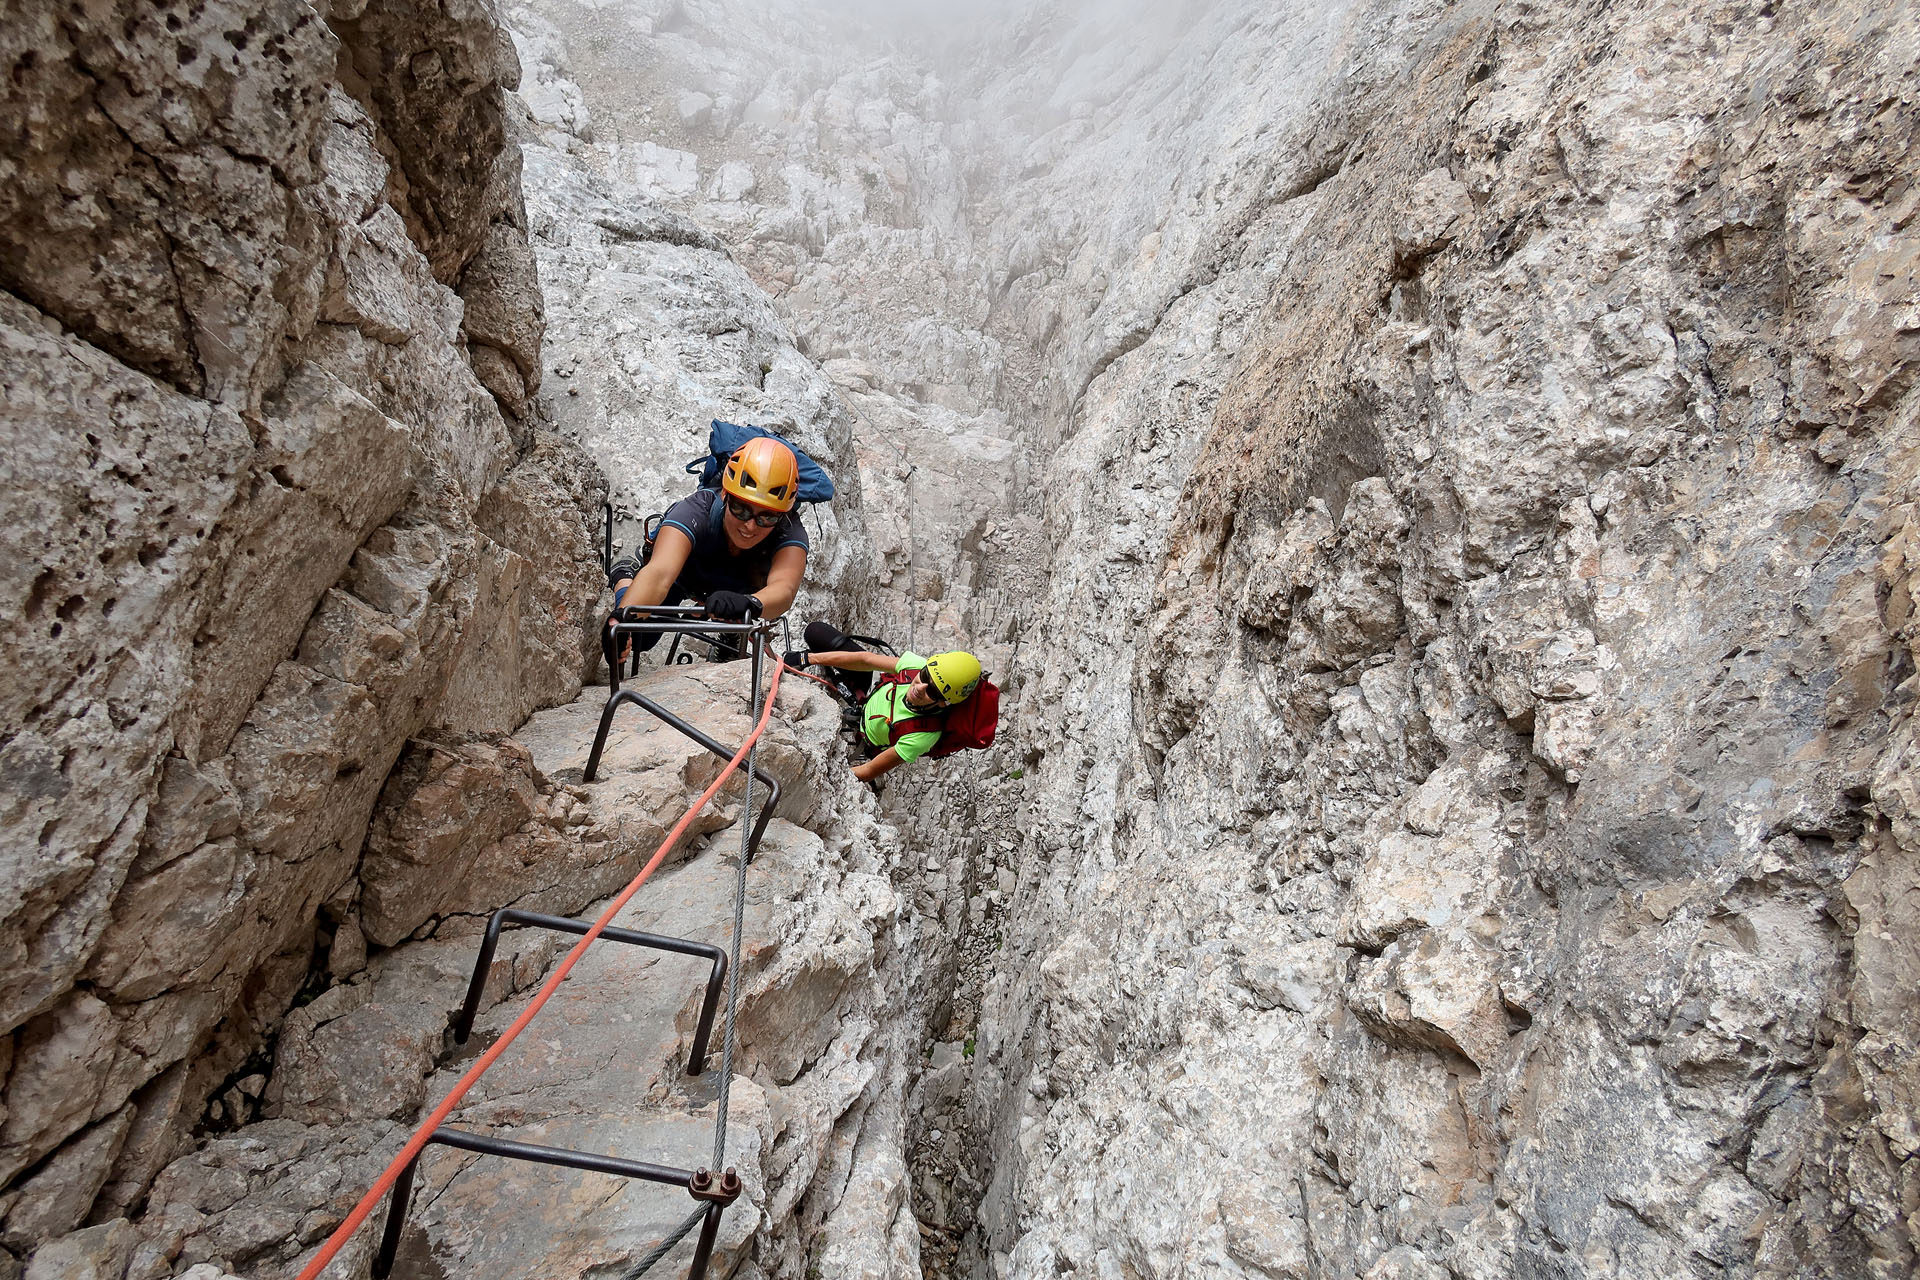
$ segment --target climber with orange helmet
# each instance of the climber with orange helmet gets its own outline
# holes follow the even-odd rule
[[[924,657],[909,651],[895,656],[867,651],[826,622],[815,622],[808,625],[804,636],[809,648],[784,654],[783,662],[794,670],[810,664],[853,673],[893,673],[896,678],[880,680],[870,693],[871,675],[859,675],[839,681],[853,692],[866,693],[860,712],[860,728],[869,756],[852,770],[855,777],[869,784],[900,765],[924,757],[938,745],[944,733],[943,714],[967,701],[984,679],[982,665],[972,653],[956,650]]]
[[[671,506],[662,519],[644,564],[624,557],[608,569],[617,611],[689,600],[703,603],[711,617],[725,621],[781,617],[792,604],[805,571],[810,542],[798,512],[799,466],[793,450],[778,439],[763,435],[748,441],[727,458],[719,489],[700,489]],[[660,636],[651,633],[637,639],[641,649],[651,648]]]

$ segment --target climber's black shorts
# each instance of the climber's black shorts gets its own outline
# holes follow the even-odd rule
[[[826,621],[815,621],[808,624],[804,632],[805,649],[810,652],[866,651],[865,647],[857,643]],[[824,671],[840,688],[844,696],[856,705],[863,702],[871,692],[873,673],[848,671],[829,668]]]

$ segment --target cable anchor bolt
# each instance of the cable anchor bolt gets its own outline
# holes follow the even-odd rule
[[[688,1187],[690,1194],[697,1200],[708,1201],[729,1207],[741,1194],[742,1184],[734,1167],[728,1166],[717,1180],[707,1168],[702,1168],[694,1172],[689,1179]]]

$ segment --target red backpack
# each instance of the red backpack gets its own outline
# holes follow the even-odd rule
[[[896,743],[907,733],[931,731],[939,732],[942,736],[928,754],[929,758],[943,758],[962,750],[987,748],[992,745],[998,724],[999,689],[984,675],[973,692],[961,703],[935,714],[914,717],[896,722],[891,726],[889,745]],[[882,675],[879,682],[884,685],[910,684],[918,673],[916,669]]]

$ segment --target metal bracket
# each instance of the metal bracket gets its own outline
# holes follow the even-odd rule
[[[616,673],[613,688],[603,710],[582,779],[588,783],[595,782],[615,713],[623,703],[639,707],[722,759],[731,760],[737,752],[636,690],[619,688]],[[768,787],[768,797],[755,820],[748,846],[749,864],[757,853],[765,829],[781,797],[780,781],[755,766],[750,769],[756,781]],[[761,622],[749,624],[711,624],[702,622],[701,626],[722,626],[740,632],[760,632],[752,646],[752,688],[760,688],[766,635],[772,624]],[[608,628],[609,635],[647,630],[684,631],[690,626],[685,622],[648,620],[634,623],[620,623]]]
[[[704,1280],[717,1237],[721,1214],[742,1192],[737,1172],[729,1167],[717,1178],[707,1169],[690,1170],[592,1153],[519,1142],[442,1127],[430,1134],[426,1142],[478,1153],[603,1173],[682,1187],[705,1209],[687,1280]],[[610,624],[604,641],[615,688],[604,709],[584,777],[593,781],[614,713],[624,701],[642,707],[714,754],[730,760],[738,753],[639,693],[618,687],[617,639],[620,634],[650,630],[681,633],[700,628],[736,633],[749,638],[752,660],[752,690],[759,691],[771,622],[728,624],[688,618],[702,611],[679,606],[653,609],[669,618]],[[704,1072],[712,1026],[728,969],[728,957],[720,946],[608,927],[601,938],[711,959],[712,966],[689,1061],[688,1075]],[[506,908],[491,915],[463,1007],[451,1026],[459,1043],[469,1038],[502,926],[510,922],[583,935],[592,927],[581,921]],[[418,1157],[395,1180],[382,1239],[370,1271],[375,1280],[384,1280],[391,1275],[412,1194]],[[750,863],[781,794],[778,781],[750,764],[751,777],[766,784],[770,793],[750,833],[746,860]]]
[[[720,1215],[742,1192],[741,1180],[730,1166],[717,1180],[707,1168],[692,1170],[581,1151],[524,1143],[442,1126],[426,1142],[488,1155],[597,1172],[685,1188],[693,1199],[707,1206],[687,1280],[703,1280],[716,1241]],[[607,927],[599,936],[603,939],[710,959],[712,965],[689,1057],[688,1075],[704,1072],[709,1041],[728,966],[726,950],[716,945]],[[507,908],[490,916],[463,1007],[452,1023],[456,1043],[464,1044],[470,1035],[502,926],[512,922],[584,936],[591,926],[581,921]],[[411,1199],[418,1157],[403,1170],[393,1187],[382,1239],[370,1271],[375,1280],[386,1280],[392,1272]]]
[[[719,1000],[724,988],[728,962],[725,950],[718,945],[610,927],[603,930],[600,939],[708,959],[712,964],[690,1053],[687,1074],[695,1077],[705,1071],[709,1040]],[[497,911],[490,917],[471,978],[465,1003],[450,1025],[456,1044],[465,1044],[470,1035],[485,988],[488,970],[494,956],[503,924],[514,923],[582,936],[592,927],[584,921],[508,908]]]
[[[601,627],[602,654],[608,668],[610,688],[619,690],[625,666],[628,674],[637,669],[638,653],[633,654],[626,664],[620,658],[623,637],[654,633],[697,639],[717,646],[716,636],[738,635],[743,637],[770,632],[775,623],[771,621],[722,622],[708,617],[703,605],[661,605],[625,607]]]
[[[723,1207],[731,1205],[741,1192],[742,1186],[735,1169],[729,1165],[717,1180],[709,1170],[703,1167],[692,1174],[688,1184],[689,1193],[697,1200],[703,1200],[719,1204]]]
[[[740,1194],[740,1181],[731,1167],[716,1183],[708,1169],[689,1170],[585,1152],[542,1146],[442,1127],[427,1138],[427,1145],[443,1145],[474,1152],[554,1166],[573,1168],[686,1188],[695,1199],[707,1203],[706,1215],[687,1280],[704,1280],[722,1212]],[[380,1245],[370,1269],[373,1280],[386,1280],[391,1274],[412,1195],[418,1156],[396,1178]],[[724,1193],[730,1182],[732,1194]]]

